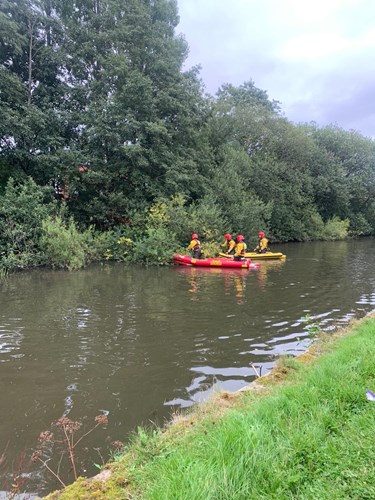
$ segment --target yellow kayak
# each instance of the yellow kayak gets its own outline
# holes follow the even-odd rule
[[[245,254],[245,258],[249,258],[253,260],[261,260],[280,259],[285,259],[286,255],[280,252],[270,252],[262,253],[252,252],[248,252],[246,253]],[[219,253],[220,257],[234,258],[233,257],[233,256],[221,252]]]

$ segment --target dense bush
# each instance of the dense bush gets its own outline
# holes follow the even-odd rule
[[[215,169],[210,186],[210,198],[214,200],[221,213],[219,228],[221,234],[228,231],[243,234],[249,237],[254,234],[256,235],[260,229],[264,229],[269,227],[269,221],[272,213],[273,201],[263,201],[255,192],[252,177],[254,174],[254,165],[252,160],[246,152],[237,147],[229,147],[227,146],[220,149],[221,161],[219,166]]]
[[[177,194],[171,197],[170,200],[165,201],[166,209],[168,216],[167,227],[170,232],[174,234],[177,240],[182,243],[186,241],[189,237],[191,232],[195,231],[188,208],[186,197],[181,194]]]
[[[350,218],[350,224],[349,231],[351,236],[358,236],[367,235],[371,234],[373,227],[372,229],[371,225],[363,214],[353,214]],[[373,223],[375,224],[375,219]]]
[[[325,224],[324,229],[322,235],[322,240],[340,240],[345,239],[348,235],[348,231],[350,223],[348,219],[342,220],[341,221],[338,217],[334,217],[328,220]]]
[[[174,235],[169,232],[166,228],[161,227],[153,228],[151,227],[146,230],[146,234],[144,236],[134,243],[134,247],[132,252],[129,257],[129,261],[138,262],[148,265],[162,265],[171,261],[172,256],[178,246],[178,243]]]
[[[309,224],[308,222],[307,227],[308,231],[306,239],[307,241],[312,240],[318,240],[322,239],[323,232],[325,227],[324,222],[321,216],[318,212],[314,211],[310,214],[309,220]]]
[[[94,244],[96,259],[101,261],[101,259],[119,261],[126,261],[130,256],[134,243],[132,238],[126,234],[130,232],[119,227],[112,230],[101,233],[99,232],[95,233]]]
[[[58,268],[72,270],[78,269],[84,266],[89,260],[90,253],[88,244],[88,240],[91,239],[89,230],[84,233],[80,233],[77,229],[73,219],[66,223],[59,217],[54,218],[48,217],[43,223],[43,233],[41,237],[40,244],[45,259],[45,263],[54,268]]]
[[[40,240],[43,229],[43,223],[49,215],[54,209],[53,205],[50,201],[46,203],[46,194],[48,197],[48,191],[38,186],[31,178],[27,178],[22,184],[16,184],[12,178],[9,178],[4,195],[0,197],[0,247],[1,265],[7,269],[22,268],[41,264],[43,259],[40,249]]]

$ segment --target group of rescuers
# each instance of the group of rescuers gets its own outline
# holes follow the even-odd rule
[[[238,235],[235,242],[230,233],[224,234],[225,242],[221,245],[224,249],[224,253],[228,255],[233,255],[233,259],[239,261],[245,258],[245,254],[247,249],[247,244],[245,243],[245,239],[243,235]],[[198,233],[193,233],[191,237],[191,241],[187,249],[189,251],[190,251],[193,258],[198,258],[198,259],[202,257],[201,246],[199,239]],[[254,248],[254,252],[261,253],[266,253],[269,249],[268,244],[268,240],[265,236],[265,232],[261,231],[258,234],[258,245]]]

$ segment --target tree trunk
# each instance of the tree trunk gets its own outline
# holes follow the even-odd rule
[[[32,68],[33,46],[33,27],[34,25],[30,19],[29,19],[28,23],[29,33],[29,42],[28,63],[28,105],[31,105],[32,91]]]

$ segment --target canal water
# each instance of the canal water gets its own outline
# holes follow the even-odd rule
[[[106,415],[109,422],[84,438],[76,449],[77,467],[81,474],[93,475],[114,448],[116,441],[125,442],[138,426],[164,422],[173,413],[182,411],[218,390],[235,391],[254,380],[253,364],[265,375],[279,356],[285,354],[298,355],[310,344],[309,326],[316,325],[328,331],[355,318],[362,317],[375,310],[375,238],[352,241],[275,245],[273,249],[287,254],[287,260],[261,262],[259,270],[199,269],[191,267],[143,268],[108,263],[95,265],[74,273],[47,270],[19,273],[0,283],[0,380],[2,417],[0,421],[0,490],[9,490],[14,472],[19,471],[19,481],[23,481],[21,490],[44,494],[59,487],[59,483],[39,462],[29,464],[30,454],[40,446],[38,438],[43,431],[54,432],[55,442],[47,442],[44,456],[53,470],[57,470],[63,448],[58,444],[58,430],[54,424],[62,416],[83,424],[75,439],[92,428],[98,415]],[[64,456],[60,465],[59,476],[67,483],[73,478]]]

